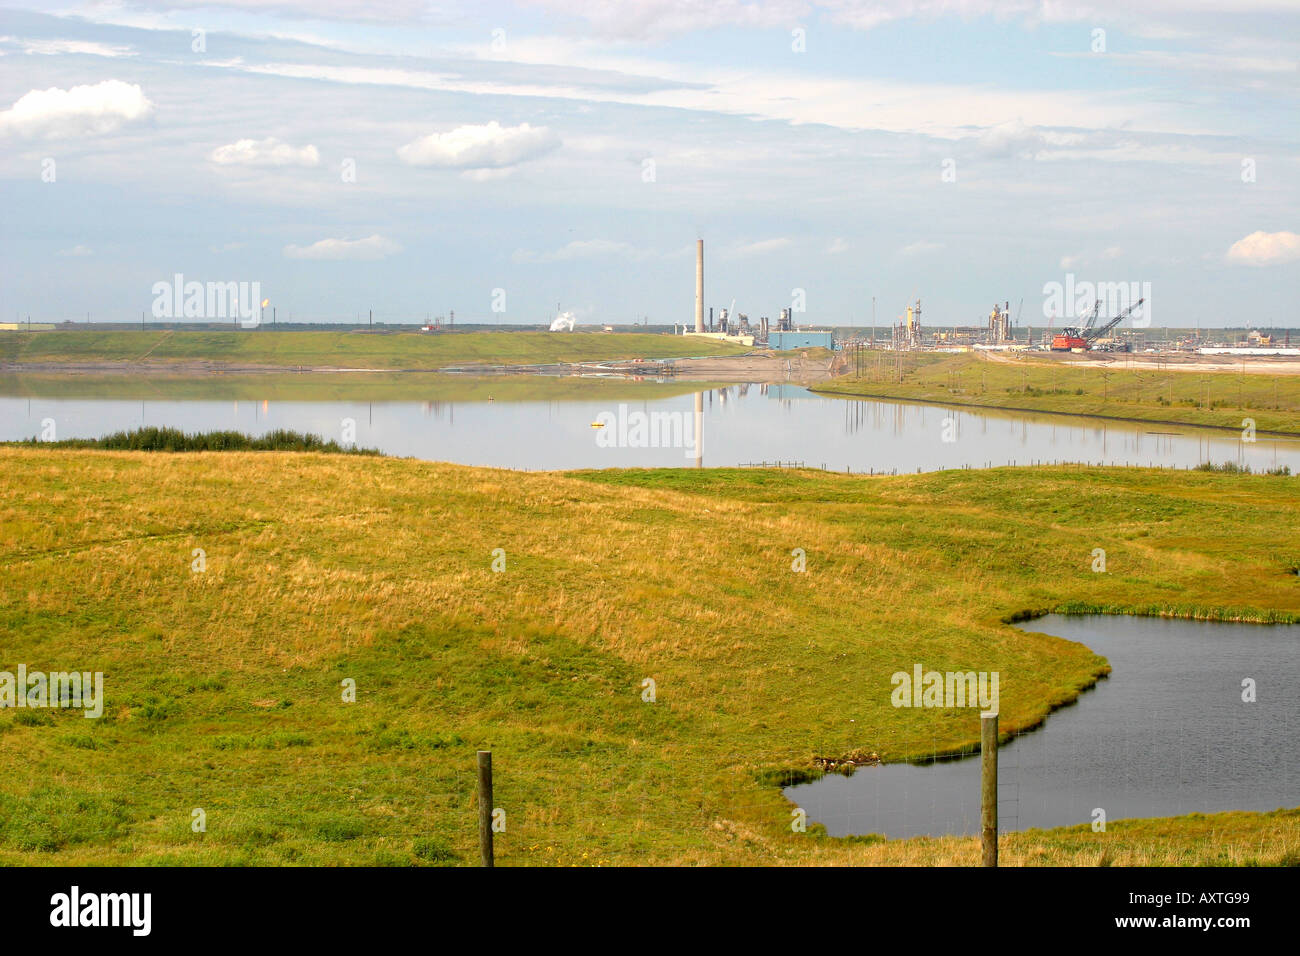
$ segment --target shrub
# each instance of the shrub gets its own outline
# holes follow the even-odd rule
[[[1249,465],[1244,466],[1240,466],[1234,462],[1229,461],[1217,465],[1211,462],[1206,462],[1196,465],[1194,469],[1198,471],[1233,474],[1251,474],[1251,469]]]
[[[116,432],[96,439],[69,439],[53,442],[42,442],[34,437],[18,444],[88,449],[177,452],[202,451],[289,451],[378,456],[378,450],[342,446],[332,440],[326,442],[321,436],[280,429],[255,438],[235,431],[214,431],[189,434],[174,428],[149,426],[127,431]]]

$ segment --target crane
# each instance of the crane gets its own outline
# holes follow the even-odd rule
[[[1145,299],[1141,298],[1133,304],[1099,328],[1086,330],[1084,337],[1090,347],[1093,342],[1102,337],[1143,304]]]
[[[1082,326],[1067,326],[1059,333],[1052,338],[1050,349],[1056,351],[1064,351],[1087,348],[1089,340],[1088,336],[1093,327],[1100,310],[1101,300],[1096,299],[1091,313],[1086,319]],[[1049,332],[1051,327],[1049,323]]]
[[[1101,303],[1101,299],[1097,299],[1092,310],[1083,327],[1085,331],[1092,328],[1099,314]]]
[[[1069,326],[1053,337],[1050,348],[1054,351],[1069,351],[1073,349],[1089,350],[1095,341],[1104,336],[1144,303],[1144,299],[1140,299],[1098,328],[1093,326],[1101,304],[1100,299],[1095,303],[1093,311],[1082,328]]]

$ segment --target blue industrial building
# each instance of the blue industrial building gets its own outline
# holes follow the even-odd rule
[[[768,346],[775,350],[787,350],[805,348],[821,348],[834,349],[834,335],[832,331],[769,331],[768,338]]]

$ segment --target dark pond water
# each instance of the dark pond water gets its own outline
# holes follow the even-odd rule
[[[1105,616],[1064,617],[1052,615],[1020,626],[1081,642],[1110,661],[1113,673],[1075,703],[1050,715],[1043,727],[1002,745],[999,758],[999,824],[1002,831],[1091,823],[1099,807],[1109,820],[1231,810],[1266,811],[1300,804],[1300,626],[1273,626]],[[878,833],[894,838],[980,832],[980,762],[978,756],[920,766],[903,764],[861,768],[850,778],[836,774],[784,790],[787,797],[833,835]],[[1255,680],[1257,702],[1243,703],[1243,679]]]

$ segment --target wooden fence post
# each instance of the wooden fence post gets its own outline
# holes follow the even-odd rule
[[[490,868],[494,866],[492,821],[493,805],[492,763],[490,751],[477,751],[478,800],[478,823],[481,858],[481,866]]]
[[[996,714],[981,717],[981,820],[982,842],[982,865],[986,867],[997,867],[998,863],[998,718]]]

